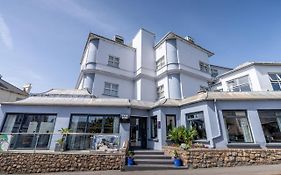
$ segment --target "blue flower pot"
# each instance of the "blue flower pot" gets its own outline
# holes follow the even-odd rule
[[[128,157],[127,161],[127,165],[130,166],[134,165],[134,160],[135,159]]]
[[[180,158],[175,158],[174,161],[174,165],[177,167],[182,166],[182,162]]]

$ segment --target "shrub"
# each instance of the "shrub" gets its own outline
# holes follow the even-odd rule
[[[169,132],[168,137],[172,142],[178,145],[185,144],[187,145],[187,149],[188,148],[192,145],[192,141],[193,141],[197,134],[197,133],[196,129],[192,128],[191,129],[187,129],[183,126],[178,126],[180,127],[174,128]]]

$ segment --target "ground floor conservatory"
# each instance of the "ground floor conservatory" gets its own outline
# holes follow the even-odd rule
[[[195,142],[202,143],[208,147],[213,148],[254,148],[281,147],[281,92],[213,92],[203,93],[181,100],[164,99],[154,103],[124,99],[97,99],[88,94],[81,93],[80,90],[76,90],[70,94],[59,92],[54,90],[46,93],[30,97],[24,100],[8,103],[1,104],[1,150],[32,150],[36,149],[49,150],[55,150],[58,140],[62,138],[65,133],[60,132],[67,129],[65,144],[66,150],[92,150],[99,151],[120,149],[127,140],[131,148],[154,149],[160,150],[165,145],[169,144],[168,134],[171,129],[182,125],[188,128],[195,128],[198,133]]]

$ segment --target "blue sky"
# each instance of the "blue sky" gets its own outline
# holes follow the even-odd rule
[[[145,28],[155,33],[158,40],[170,30],[182,36],[191,35],[198,44],[215,53],[210,59],[211,63],[230,67],[234,67],[246,61],[268,61],[281,62],[281,1],[271,1],[217,0],[203,0],[161,1],[103,0],[97,1],[91,0],[0,0],[0,72],[4,79],[19,87],[28,82],[32,83],[32,92],[41,92],[53,88],[74,88],[79,72],[79,65],[84,46],[89,32],[96,33],[111,38],[116,34],[123,35],[128,43],[141,27]]]

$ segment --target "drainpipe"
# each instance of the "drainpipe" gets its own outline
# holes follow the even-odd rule
[[[221,131],[220,126],[219,117],[217,109],[217,103],[216,105],[217,100],[215,98],[214,101],[214,105],[215,115],[218,132],[218,134],[212,138],[211,145],[212,148],[215,148],[214,139],[215,139],[221,136]]]

